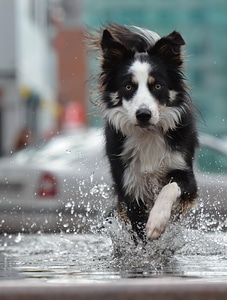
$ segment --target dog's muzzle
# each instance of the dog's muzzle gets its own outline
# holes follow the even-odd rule
[[[149,125],[150,123],[150,119],[151,121],[152,114],[149,108],[145,106],[141,106],[136,112],[136,118],[138,122],[138,125],[142,127],[145,127]]]

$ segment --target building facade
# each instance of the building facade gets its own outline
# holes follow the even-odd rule
[[[114,22],[129,25],[136,25],[148,28],[162,35],[166,35],[175,30],[180,31],[184,37],[186,42],[186,74],[188,82],[191,87],[191,94],[200,112],[198,115],[199,122],[198,123],[200,130],[214,134],[227,135],[227,99],[226,101],[227,89],[226,81],[227,75],[227,2],[224,0],[208,0],[204,1],[200,0],[174,0],[170,1],[166,0],[146,0],[142,1],[136,0],[111,0],[107,1],[103,0],[84,0],[83,21],[88,28],[100,28],[100,26],[109,22]]]
[[[11,0],[0,0],[0,36],[1,40],[0,47],[0,154],[7,154],[16,149],[18,140],[24,135],[29,134],[32,138],[33,142],[38,140],[54,127],[56,122],[56,89],[57,85],[56,70],[56,53],[50,41],[48,18],[48,1],[44,0],[25,0],[21,1]]]

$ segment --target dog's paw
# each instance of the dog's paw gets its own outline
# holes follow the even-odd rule
[[[170,219],[172,207],[175,202],[180,195],[181,192],[179,186],[174,182],[173,182],[163,187],[155,203],[155,204],[150,213],[146,227],[146,232],[148,239],[155,240],[153,239],[158,239],[165,230],[168,223]]]
[[[162,211],[158,210],[154,207],[155,208],[151,210],[148,221],[146,225],[146,234],[148,239],[153,240],[158,239],[165,230],[169,221],[171,213],[171,211],[166,210]]]

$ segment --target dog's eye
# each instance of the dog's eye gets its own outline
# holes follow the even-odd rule
[[[126,85],[125,86],[125,90],[127,91],[131,91],[132,89],[132,85],[128,84]]]
[[[158,83],[154,85],[154,89],[158,91],[162,89],[162,85]]]

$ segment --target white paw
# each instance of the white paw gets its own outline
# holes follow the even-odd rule
[[[146,234],[148,238],[149,239],[153,240],[158,239],[165,230],[169,221],[171,213],[171,211],[165,209],[161,211],[155,207],[151,210],[148,220],[148,221],[146,225]]]
[[[174,182],[163,187],[156,201],[154,206],[151,211],[149,215],[148,221],[146,227],[146,232],[148,239],[155,240],[153,239],[158,239],[165,230],[167,226],[170,219],[173,204],[174,204],[180,195],[180,189],[178,185]]]

